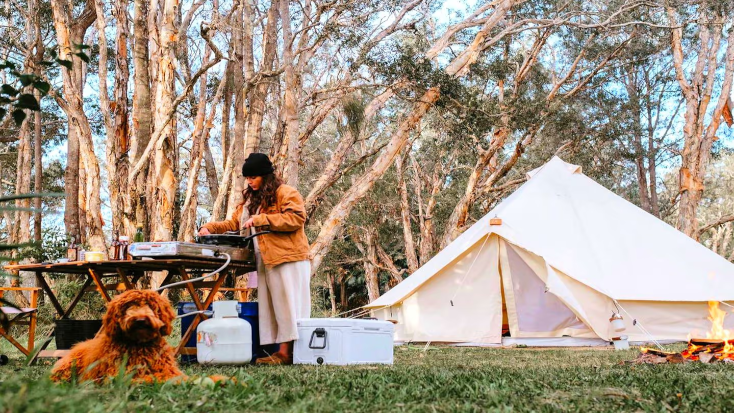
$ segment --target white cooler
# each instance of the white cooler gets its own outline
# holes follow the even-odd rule
[[[327,318],[319,319],[303,319],[297,320],[299,338],[294,345],[294,364],[329,364],[338,365],[361,364],[393,364],[393,337],[394,327],[391,322],[378,320]]]

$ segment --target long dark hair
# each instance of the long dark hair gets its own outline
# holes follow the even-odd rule
[[[255,215],[259,207],[265,207],[277,204],[277,198],[276,193],[278,189],[282,184],[282,180],[274,173],[273,173],[262,176],[263,180],[261,188],[259,190],[255,191],[248,186],[242,191],[243,198],[243,202],[248,208],[250,215]]]

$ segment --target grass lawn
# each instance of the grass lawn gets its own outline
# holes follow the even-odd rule
[[[508,349],[431,347],[397,346],[394,366],[356,366],[213,367],[185,366],[187,373],[194,375],[222,374],[236,376],[240,384],[213,388],[189,383],[185,384],[132,385],[123,378],[107,386],[84,385],[54,385],[47,380],[50,364],[24,368],[19,357],[12,359],[10,365],[0,366],[0,412],[54,412],[237,411],[540,411],[561,411],[734,411],[734,366],[701,364],[641,366],[618,365],[620,361],[634,358],[638,351]]]

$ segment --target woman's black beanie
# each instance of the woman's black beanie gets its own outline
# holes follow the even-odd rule
[[[263,176],[271,174],[275,170],[268,156],[262,153],[251,153],[245,161],[242,168],[242,174],[244,177],[253,176]]]

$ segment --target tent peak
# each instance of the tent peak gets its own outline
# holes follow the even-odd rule
[[[564,160],[557,156],[553,156],[549,161],[540,167],[530,171],[527,174],[527,178],[530,179],[540,172],[546,169],[565,169],[568,173],[573,174],[583,174],[581,166],[565,162]]]

